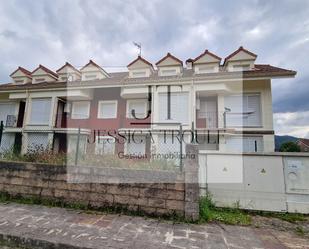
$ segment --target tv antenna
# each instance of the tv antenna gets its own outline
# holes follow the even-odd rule
[[[137,55],[141,56],[142,48],[142,44],[137,42],[133,42],[133,45],[137,47],[139,50],[139,54]]]

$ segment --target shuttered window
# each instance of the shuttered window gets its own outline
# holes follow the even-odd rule
[[[47,125],[49,124],[51,109],[51,99],[32,99],[31,101],[31,105],[30,124],[33,125]]]
[[[138,118],[144,118],[146,116],[147,100],[128,100],[127,103],[127,117],[130,118],[134,118],[132,114],[132,110],[135,110],[135,116]]]
[[[88,101],[80,101],[78,102],[73,102],[72,109],[72,119],[87,119],[89,118],[90,108],[90,102]]]
[[[245,94],[241,95],[231,95],[225,97],[225,108],[229,109],[226,113],[226,126],[229,127],[241,126],[248,127],[256,127],[261,126],[261,105],[260,94]]]
[[[15,115],[16,113],[16,103],[0,103],[0,121],[3,121],[3,124],[6,125],[7,117],[9,115]]]
[[[170,110],[170,117],[168,117],[168,106],[167,93],[160,93],[159,96],[159,121],[162,122],[175,122],[184,124],[188,124],[189,113],[188,104],[189,96],[187,92],[183,92],[179,93],[171,93]]]
[[[99,101],[98,106],[98,118],[107,119],[116,118],[117,116],[117,101],[111,100],[113,101]]]

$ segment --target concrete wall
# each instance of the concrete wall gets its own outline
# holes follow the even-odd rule
[[[197,184],[185,184],[185,179],[197,179],[198,164],[187,163],[191,173],[175,171],[159,171],[118,169],[112,168],[74,167],[53,165],[10,162],[4,162],[0,161],[0,192],[5,192],[12,196],[36,197],[36,198],[60,201],[67,203],[77,203],[89,206],[94,208],[109,207],[119,208],[120,207],[130,210],[158,216],[176,214],[192,219],[198,219],[198,203],[199,189]],[[87,182],[79,181],[82,179],[87,179]],[[196,171],[191,171],[193,166]],[[141,183],[141,179],[146,180]],[[71,180],[75,178],[76,182]]]
[[[241,208],[254,210],[277,211],[290,212],[309,213],[309,155],[304,153],[253,153],[239,154],[217,153],[199,154],[199,182],[202,190],[200,194],[205,195],[206,191],[210,192],[214,200],[218,206],[238,206]]]

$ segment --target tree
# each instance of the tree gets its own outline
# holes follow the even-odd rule
[[[279,152],[300,152],[301,150],[300,151],[300,147],[297,143],[290,141],[291,142],[286,142],[281,145],[279,150],[281,151]]]

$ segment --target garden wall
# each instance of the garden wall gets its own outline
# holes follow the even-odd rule
[[[113,183],[69,183],[67,174],[68,170],[66,166],[59,166],[43,164],[35,164],[23,162],[8,162],[0,161],[0,192],[7,193],[12,196],[34,197],[43,199],[59,201],[69,204],[80,204],[95,208],[109,207],[116,208],[125,208],[132,211],[136,211],[157,216],[176,214],[193,220],[198,219],[198,208],[199,188],[198,183],[185,183],[185,179],[197,179],[198,169],[197,161],[186,161],[184,172],[171,172],[143,170],[137,170],[138,175],[142,175],[153,179],[156,175],[160,176],[161,182],[153,182],[123,183],[123,174],[127,170],[119,169],[100,169],[90,168],[85,171],[82,176],[87,178],[90,170],[93,173],[104,175],[104,171],[108,172],[108,178],[112,174]],[[135,170],[129,170],[132,176]]]

